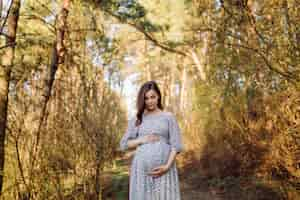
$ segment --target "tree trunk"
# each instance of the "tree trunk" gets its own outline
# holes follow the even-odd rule
[[[101,200],[102,198],[102,194],[101,190],[102,188],[100,179],[101,171],[101,162],[102,158],[101,160],[102,153],[101,152],[102,146],[101,144],[99,145],[98,143],[96,151],[96,169],[95,186],[96,200]],[[102,138],[98,138],[100,142],[101,140],[102,142]]]
[[[200,61],[196,53],[193,49],[190,50],[191,56],[195,64],[196,65],[199,72],[199,75],[202,81],[205,81],[206,79],[206,75],[204,67],[204,62],[200,62]],[[204,59],[204,56],[201,58]]]
[[[176,105],[174,105],[174,100],[176,99],[175,95],[176,97],[175,90],[175,67],[171,67],[170,76],[169,94],[169,103],[171,111],[175,110]]]
[[[57,17],[56,32],[56,41],[54,42],[52,54],[51,59],[50,69],[50,73],[49,77],[46,81],[46,86],[44,95],[44,102],[40,116],[40,120],[34,145],[32,147],[30,154],[31,158],[32,168],[30,172],[29,177],[32,181],[33,177],[33,169],[35,166],[35,162],[37,157],[40,141],[41,131],[47,120],[49,112],[47,112],[47,108],[50,101],[51,94],[54,89],[54,82],[58,75],[60,66],[64,63],[65,48],[64,43],[64,38],[66,29],[68,13],[70,2],[70,0],[64,0],[62,9]]]
[[[3,179],[3,174],[5,158],[5,150],[4,152],[5,140],[6,131],[7,113],[8,100],[9,86],[10,76],[13,65],[14,57],[14,53],[16,37],[17,27],[19,15],[20,5],[20,0],[12,0],[12,6],[9,14],[7,20],[8,23],[7,28],[6,48],[4,53],[2,57],[1,56],[2,63],[0,67],[0,173],[0,196],[2,191]]]
[[[152,80],[151,74],[151,70],[150,65],[148,62],[146,65],[146,81],[148,81]]]
[[[147,59],[145,68],[146,76],[146,81],[148,81],[152,80],[151,71],[150,65],[148,60]],[[147,38],[145,38],[144,51],[144,55],[147,55],[148,53],[148,49]]]
[[[186,88],[187,74],[187,70],[185,65],[183,65],[183,70],[181,78],[181,83],[180,98],[180,109],[182,113],[183,112],[185,107],[186,93]]]
[[[170,75],[171,74],[167,73],[164,78],[165,79],[164,81],[165,93],[165,97],[164,95],[165,100],[164,104],[166,108],[169,108],[170,102],[170,95],[169,91],[170,93],[169,87],[170,89]]]
[[[3,6],[3,2],[4,1],[0,0],[0,18],[1,18],[0,22],[2,22],[2,12]]]

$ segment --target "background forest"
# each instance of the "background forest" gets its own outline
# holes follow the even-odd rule
[[[0,0],[0,171],[0,183],[1,199],[36,200],[54,199],[63,200],[83,199],[126,200],[128,193],[128,157],[119,151],[119,141],[125,130],[128,118],[134,116],[137,90],[142,83],[148,80],[157,80],[162,91],[164,108],[176,114],[179,121],[186,149],[177,159],[179,168],[183,200],[234,200],[238,199],[253,200],[300,200],[300,2],[296,0],[163,0]]]

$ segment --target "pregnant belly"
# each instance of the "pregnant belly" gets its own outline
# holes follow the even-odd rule
[[[135,158],[137,161],[139,165],[143,170],[143,171],[147,173],[151,171],[152,169],[156,167],[167,163],[170,152],[170,145],[162,141],[157,141],[159,142],[145,144],[141,146],[138,147],[136,152],[135,154]]]

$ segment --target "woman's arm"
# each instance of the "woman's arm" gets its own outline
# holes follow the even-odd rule
[[[136,148],[138,146],[142,144],[141,138],[136,138],[138,139],[129,139],[127,143],[127,146],[130,150],[132,148]]]
[[[147,135],[134,139],[129,139],[127,143],[127,147],[130,148],[135,148],[140,145],[142,144],[158,141],[160,139],[159,136],[151,134],[148,135]]]
[[[160,139],[159,136],[158,136],[153,133],[145,136],[139,137],[138,134],[138,129],[136,125],[135,124],[135,118],[134,118],[130,120],[129,120],[125,134],[123,136],[120,141],[120,150],[122,151],[126,151],[126,150],[131,148],[135,148],[140,145],[145,143],[158,141]]]
[[[169,156],[168,160],[166,164],[166,166],[168,169],[171,168],[171,167],[173,163],[176,158],[177,152],[175,149],[172,149]]]

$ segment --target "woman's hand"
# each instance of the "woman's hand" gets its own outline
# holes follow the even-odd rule
[[[160,140],[160,137],[158,135],[150,134],[148,135],[146,135],[140,138],[140,143],[142,144],[155,142]]]
[[[168,165],[163,165],[156,167],[149,173],[147,174],[153,176],[155,178],[160,176],[167,172],[170,168]]]

